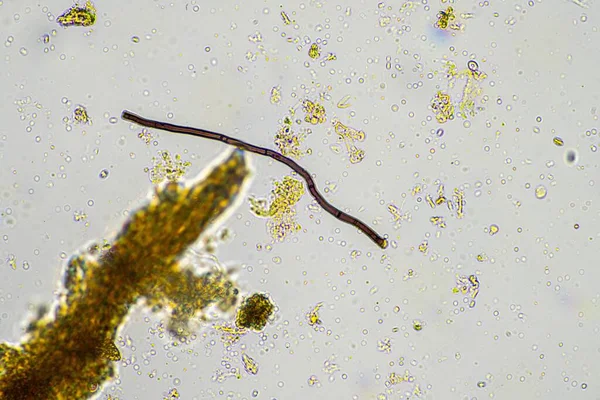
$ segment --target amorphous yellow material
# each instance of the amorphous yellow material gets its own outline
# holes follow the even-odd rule
[[[251,210],[256,216],[269,218],[267,225],[269,232],[274,240],[281,241],[285,239],[289,233],[298,231],[302,227],[295,221],[296,214],[295,205],[301,198],[305,192],[302,182],[287,175],[281,182],[275,181],[275,187],[272,191],[273,200],[270,204],[264,199],[249,198]]]
[[[96,20],[96,10],[92,2],[88,0],[84,7],[76,5],[72,6],[72,7],[57,18],[58,23],[63,26],[90,26],[94,24]]]
[[[225,271],[214,270],[199,276],[179,261],[181,256],[215,220],[232,205],[249,173],[243,151],[235,150],[228,158],[208,172],[202,179],[187,185],[170,182],[156,189],[155,196],[146,206],[134,212],[110,245],[99,251],[94,245],[89,251],[71,257],[65,272],[64,289],[55,314],[41,314],[29,326],[28,333],[19,344],[0,344],[0,398],[7,400],[87,399],[91,394],[90,387],[97,388],[114,375],[114,362],[122,357],[114,344],[117,331],[124,322],[130,307],[144,297],[150,306],[167,307],[172,311],[170,330],[183,335],[188,320],[211,303],[226,311],[235,304],[238,292]]]

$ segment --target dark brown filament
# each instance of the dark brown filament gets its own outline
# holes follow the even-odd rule
[[[327,212],[339,220],[354,226],[365,234],[380,247],[384,249],[388,246],[388,241],[377,233],[362,221],[338,209],[326,201],[317,189],[314,181],[309,172],[302,167],[293,160],[273,150],[256,146],[222,134],[206,130],[176,125],[164,122],[147,119],[132,113],[124,109],[121,116],[123,120],[127,120],[142,126],[177,133],[201,137],[218,141],[240,148],[249,152],[269,157],[286,165],[296,172],[305,180],[310,193],[320,206]]]

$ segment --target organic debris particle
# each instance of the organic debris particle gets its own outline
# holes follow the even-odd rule
[[[415,277],[416,276],[416,272],[412,269],[409,269],[403,278],[404,281],[406,281],[410,279]]]
[[[303,105],[303,109],[306,114],[304,120],[314,125],[326,122],[326,112],[325,107],[317,102],[313,102],[309,100],[304,100]]]
[[[249,356],[245,353],[243,353],[242,356],[242,360],[244,367],[244,368],[248,374],[255,375],[258,373],[258,365],[254,359]]]
[[[108,240],[104,239],[103,240],[102,244],[98,243],[94,243],[89,246],[87,250],[91,255],[98,255],[99,253],[108,251],[111,247],[112,245]]]
[[[418,247],[420,252],[424,254],[426,254],[428,250],[428,241],[424,240]]]
[[[453,7],[449,7],[445,10],[441,10],[437,15],[436,27],[439,29],[443,30],[447,29],[450,23],[456,19],[456,15],[455,15]]]
[[[483,262],[488,260],[488,258],[486,254],[484,253],[478,254],[476,258],[478,262]]]
[[[320,302],[319,303],[315,305],[313,309],[309,312],[307,313],[306,317],[309,325],[312,326],[316,325],[320,325],[323,323],[322,322],[319,316],[319,311],[323,304],[324,303]]]
[[[234,368],[230,371],[217,370],[213,376],[211,378],[213,382],[223,383],[227,378],[233,378],[240,379],[243,377],[242,376],[238,367]]]
[[[262,34],[260,32],[256,31],[253,35],[249,35],[248,38],[249,41],[253,43],[261,43],[263,40]]]
[[[331,375],[340,370],[339,366],[334,362],[336,357],[334,356],[336,355],[332,355],[332,356],[325,360],[323,364],[323,370],[326,374]]]
[[[588,1],[589,0],[571,0],[572,3],[582,8],[586,8],[585,9],[589,8]]]
[[[438,91],[432,100],[431,107],[435,114],[436,119],[439,123],[443,123],[454,118],[454,107],[451,102],[450,95],[441,91]]]
[[[280,14],[285,25],[289,25],[296,21],[291,20],[285,11],[282,11]]]
[[[564,146],[564,140],[558,136],[553,138],[553,143],[557,146],[561,147]]]
[[[317,43],[313,43],[310,47],[308,53],[309,57],[312,59],[316,59],[320,56],[320,52],[321,50],[318,44]]]
[[[279,129],[275,137],[275,143],[282,155],[296,159],[299,159],[310,152],[308,150],[304,151],[300,149],[301,144],[305,141],[306,135],[302,133],[297,135],[293,130],[290,124],[283,124]]]
[[[441,183],[438,187],[438,197],[435,201],[436,206],[437,205],[440,205],[447,201],[446,197],[444,195],[444,185],[441,185]]]
[[[180,397],[180,395],[177,389],[176,388],[172,388],[164,398],[163,396],[163,400],[170,400],[179,399]]]
[[[70,9],[66,11],[57,18],[57,21],[60,25],[65,27],[70,26],[90,26],[94,24],[96,20],[96,10],[92,2],[88,0],[84,6],[74,5]]]
[[[364,158],[365,154],[364,150],[358,148],[353,142],[363,142],[366,136],[364,131],[353,128],[346,125],[335,119],[332,122],[340,141],[344,142],[351,163],[355,164],[361,162]]]
[[[430,222],[435,226],[437,226],[440,228],[446,228],[446,223],[444,217],[440,216],[434,216],[430,218]]]
[[[263,293],[255,293],[252,296],[245,298],[238,310],[235,322],[238,327],[245,328],[255,331],[260,331],[265,327],[268,320],[275,308],[274,304],[268,295]]]
[[[121,356],[114,343],[116,334],[125,321],[131,308],[143,300],[151,310],[170,309],[170,325],[185,327],[185,321],[195,318],[209,306],[215,305],[222,310],[228,310],[237,299],[237,290],[227,271],[216,268],[200,275],[181,258],[214,221],[230,210],[250,173],[242,150],[235,150],[217,165],[199,175],[199,179],[181,184],[169,182],[157,187],[151,200],[141,208],[134,211],[114,238],[108,250],[97,254],[86,251],[71,257],[64,272],[63,287],[56,307],[36,323],[18,345],[0,343],[0,398],[9,400],[18,399],[84,399],[90,397],[91,384],[95,391],[116,374],[115,363]]]
[[[491,224],[489,228],[489,233],[491,237],[499,232],[499,228],[498,225],[494,224]]]
[[[247,333],[246,329],[228,325],[215,325],[212,327],[216,330],[223,332],[223,334],[221,337],[222,342],[227,346],[230,346],[238,342],[241,337]]]
[[[457,87],[461,91],[452,96],[458,103],[461,118],[467,118],[467,116],[474,116],[476,109],[475,102],[476,98],[480,96],[482,92],[482,81],[486,79],[487,75],[480,70],[476,61],[470,60],[465,69],[459,70],[456,64],[451,61],[446,61],[444,64],[446,78],[448,79],[448,88],[450,92]],[[440,108],[449,107],[445,102]],[[450,96],[446,101],[451,102]],[[454,106],[452,106],[452,114],[454,111]]]
[[[275,187],[271,193],[273,199],[267,208],[267,199],[261,199],[249,198],[251,210],[256,216],[270,218],[267,222],[267,228],[273,240],[281,242],[291,233],[298,231],[302,228],[296,221],[296,213],[295,206],[305,192],[304,187],[301,181],[295,179],[290,176],[286,176],[281,182],[275,181]]]
[[[393,204],[389,204],[388,206],[388,210],[392,216],[392,221],[394,224],[395,229],[398,229],[401,225],[402,221],[405,221],[410,222],[411,220],[411,215],[409,212],[405,212],[400,209],[400,208]]]
[[[182,178],[186,171],[191,166],[191,162],[187,161],[182,161],[180,155],[176,154],[174,159],[169,151],[162,151],[160,154],[160,158],[154,157],[152,158],[153,166],[152,168],[145,168],[144,171],[148,173],[151,181],[154,184],[158,184],[166,180],[166,181],[175,182]]]
[[[154,138],[154,137],[150,131],[146,128],[143,128],[140,133],[137,134],[138,138],[142,140],[146,145],[149,145],[152,141]]]
[[[423,188],[421,184],[416,184],[411,190],[411,194],[414,196],[422,192]]]
[[[320,386],[320,382],[317,376],[313,375],[311,375],[307,381],[308,385],[311,386],[315,386],[319,387]]]
[[[437,20],[435,24],[435,27],[441,30],[451,30],[460,31],[464,29],[464,24],[459,22],[455,22],[456,20],[456,15],[455,11],[453,7],[449,6],[445,10],[441,10],[437,15]],[[471,17],[468,15],[464,15],[468,18]]]
[[[457,188],[454,189],[453,198],[454,202],[456,205],[457,218],[459,218],[459,219],[464,217],[464,191],[462,191]]]
[[[18,269],[17,268],[17,264],[15,255],[11,254],[10,254],[7,259],[8,265],[14,270]]]
[[[414,320],[413,323],[413,329],[416,331],[420,331],[422,330],[424,326],[422,322],[418,320]]]
[[[383,339],[378,341],[378,351],[387,353],[388,354],[390,353],[392,348],[392,344],[391,339],[386,337],[386,338]]]
[[[275,86],[271,89],[270,94],[270,100],[271,104],[279,104],[281,100],[281,87],[279,86]]]
[[[324,60],[325,61],[330,61],[337,60],[337,57],[335,53],[331,53],[331,52],[327,54]]]
[[[399,384],[403,382],[412,382],[414,381],[414,377],[410,375],[408,371],[406,371],[404,375],[401,375],[394,372],[390,373],[388,377],[388,381],[386,382],[386,386],[390,386]]]
[[[73,118],[76,123],[79,123],[92,124],[92,120],[91,119],[88,115],[87,110],[83,105],[79,105],[74,109],[73,114]]]
[[[426,196],[426,200],[428,204],[431,208],[435,208],[436,206],[436,205],[433,200],[433,199],[430,194],[427,194]]]
[[[463,276],[457,275],[456,287],[452,289],[453,293],[459,293],[470,296],[473,300],[476,298],[479,292],[479,287],[480,285],[478,280],[475,275]]]
[[[461,116],[464,118],[475,115],[475,99],[481,94],[483,90],[480,82],[486,78],[487,78],[487,75],[483,73],[478,71],[474,72],[470,70],[468,70],[467,84],[464,87],[461,100],[459,104],[459,108],[461,112]]]
[[[350,95],[347,95],[338,101],[337,106],[338,108],[343,109],[350,107],[351,105],[349,102],[349,101],[351,97]]]
[[[74,214],[74,221],[79,222],[81,222],[87,219],[87,215],[85,212],[79,211],[75,211]]]

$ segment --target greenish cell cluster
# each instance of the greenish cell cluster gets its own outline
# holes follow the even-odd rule
[[[250,329],[254,331],[260,331],[265,327],[268,320],[274,311],[275,305],[267,294],[261,293],[256,293],[244,299],[244,300],[238,310],[236,317],[236,325],[241,328]]]
[[[95,23],[96,19],[96,10],[92,2],[88,0],[84,6],[75,5],[66,11],[57,18],[57,22],[62,26],[85,26],[83,27],[91,26]]]

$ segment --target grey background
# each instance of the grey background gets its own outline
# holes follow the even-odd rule
[[[313,202],[307,193],[298,205],[298,220],[305,230],[267,251],[256,246],[271,243],[263,220],[251,215],[246,201],[224,224],[234,232],[233,239],[217,249],[220,262],[240,267],[239,282],[244,292],[267,291],[279,307],[275,319],[262,334],[249,334],[228,351],[210,326],[201,327],[194,345],[174,348],[151,332],[162,318],[137,309],[121,332],[132,341],[118,344],[125,358],[119,369],[119,379],[106,387],[99,398],[160,399],[176,386],[184,399],[236,398],[285,399],[312,397],[334,399],[387,399],[558,398],[599,399],[600,320],[597,255],[599,239],[598,128],[598,11],[595,2],[456,2],[457,13],[473,12],[474,18],[465,20],[465,31],[450,37],[434,30],[435,14],[449,4],[422,2],[400,11],[402,3],[348,2],[215,2],[143,1],[97,2],[98,18],[94,28],[61,28],[54,19],[71,5],[68,1],[22,2],[0,1],[1,76],[0,127],[0,338],[18,342],[25,318],[36,304],[53,302],[65,259],[89,241],[109,238],[145,199],[152,185],[143,170],[162,149],[193,162],[185,177],[193,177],[227,147],[219,143],[153,131],[159,146],[148,146],[136,137],[140,129],[118,119],[123,108],[153,118],[183,124],[215,130],[273,149],[273,137],[288,108],[306,98],[313,100],[330,84],[327,123],[315,126],[304,144],[314,152],[299,162],[315,175],[318,186],[337,185],[327,200],[389,235],[397,244],[382,252],[359,232],[324,213],[306,209]],[[427,106],[438,88],[445,89],[446,79],[440,74],[429,80],[427,73],[439,70],[445,56],[463,69],[472,57],[487,74],[479,101],[485,109],[470,119],[468,128],[460,118],[442,125],[446,133],[439,139],[430,133],[439,127]],[[364,162],[354,165],[329,149],[337,141],[330,121],[335,118],[366,133]],[[447,198],[457,186],[466,192],[465,218],[457,219],[443,209],[432,210],[409,192],[417,184],[427,185],[422,194],[436,194],[438,178],[445,185]],[[248,194],[265,197],[275,181],[290,173],[287,167],[253,156],[254,178]],[[457,275],[477,274],[482,286],[473,310],[452,292]],[[94,124],[66,130],[64,120],[78,103],[86,106]],[[323,67],[308,58],[308,47],[317,38],[328,39],[321,53],[334,52],[338,58]],[[225,370],[223,358],[242,371],[242,379],[210,380],[216,370]],[[386,206],[392,202],[413,216],[395,230]],[[322,301],[323,333],[307,325],[305,314]],[[242,370],[241,352],[257,360],[260,372],[253,377]],[[385,388],[389,373],[404,374],[407,369],[414,380]],[[268,92],[276,85],[282,86],[282,104],[271,105]],[[439,231],[428,220],[438,214],[446,217],[448,227]],[[579,157],[577,165],[565,165],[565,150],[576,149]],[[387,56],[402,67],[394,79],[385,65]],[[323,364],[333,356],[339,369],[330,378]],[[266,56],[247,37],[260,31]],[[536,199],[533,189],[543,183],[549,192],[543,200]],[[74,211],[85,211],[89,227],[73,220]],[[391,353],[378,351],[378,341],[391,338]],[[283,24],[279,12],[286,11],[299,27]],[[349,94],[351,107],[339,110],[336,103]],[[425,238],[430,242],[427,256],[416,249]],[[484,232],[493,223],[501,228],[495,237]],[[422,332],[412,330],[413,319],[426,323]],[[321,387],[307,385],[310,375],[317,375]],[[392,16],[390,26],[380,27],[380,17]],[[553,136],[564,138],[564,148],[553,145]],[[255,61],[247,60],[246,52],[259,53]],[[103,168],[111,172],[106,180],[98,176]],[[475,258],[482,252],[489,258],[481,264]],[[415,270],[415,278],[403,280],[409,269]],[[286,37],[298,38],[300,43],[288,43]],[[39,40],[50,33],[50,44]]]

